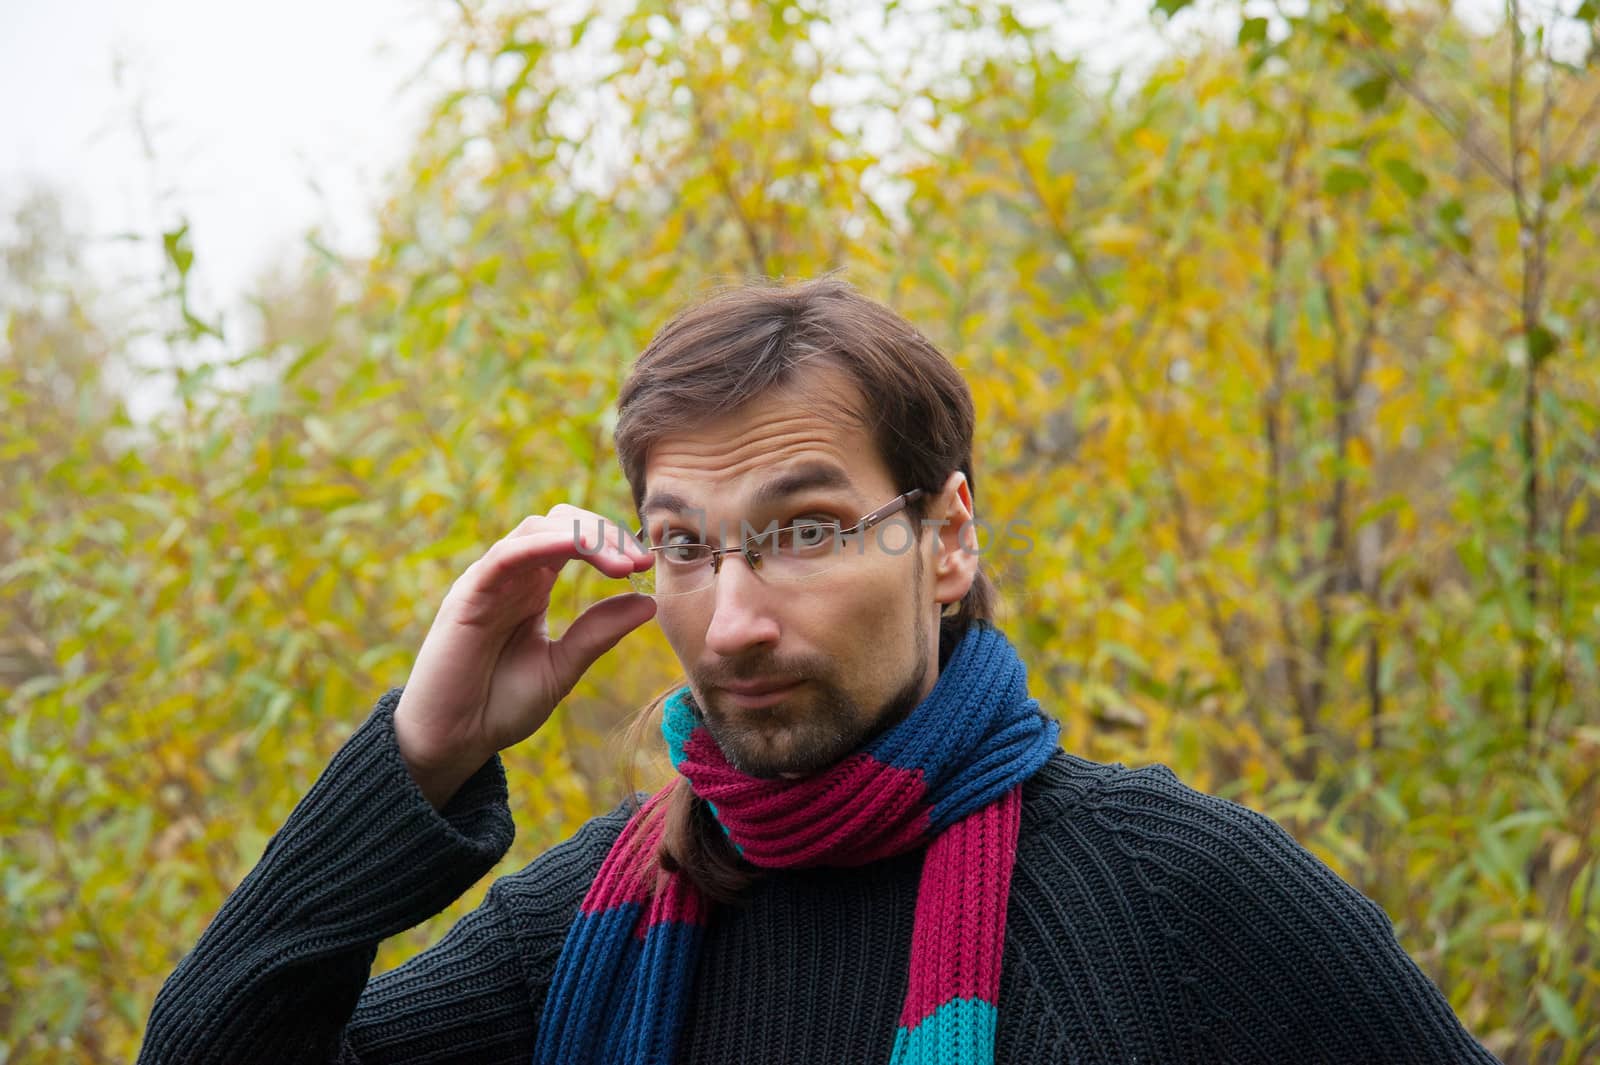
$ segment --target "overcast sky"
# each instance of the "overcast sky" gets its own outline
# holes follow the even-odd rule
[[[197,256],[193,282],[199,308],[233,307],[265,266],[294,258],[305,231],[316,223],[341,250],[359,250],[372,238],[374,207],[385,174],[401,162],[417,130],[428,94],[415,86],[403,89],[437,42],[451,6],[446,0],[283,0],[269,5],[212,0],[0,0],[0,212],[15,204],[31,182],[43,182],[67,194],[72,219],[91,245],[97,270],[128,262],[128,247],[109,238],[124,231],[154,237],[187,215]],[[1067,7],[1080,38],[1103,56],[1128,42],[1126,27],[1145,22],[1141,4],[1079,0]],[[139,114],[151,130],[154,159],[148,158],[136,132]]]
[[[197,256],[194,278],[195,304],[204,311],[240,307],[243,294],[268,265],[293,265],[304,233],[316,224],[341,251],[361,251],[373,236],[374,207],[386,174],[399,165],[413,140],[432,87],[410,85],[453,11],[449,0],[280,0],[272,4],[184,0],[0,0],[0,215],[9,210],[31,183],[45,183],[67,194],[73,222],[88,242],[94,266],[128,261],[128,245],[109,239],[122,231],[154,238],[187,215]],[[1022,7],[1062,18],[1063,38],[1094,67],[1109,68],[1162,47],[1144,0],[1040,0]],[[151,159],[136,134],[136,113],[151,131]],[[1194,31],[1193,22],[1178,21],[1167,36],[1180,40]],[[149,257],[123,270],[151,270]],[[157,256],[158,242],[148,242],[146,256]]]
[[[433,15],[442,5],[409,0],[282,0],[269,4],[226,3],[215,0],[0,0],[0,201],[9,210],[32,183],[45,183],[67,195],[70,218],[105,262],[119,231],[154,236],[187,214],[195,239],[197,303],[216,307],[234,301],[266,265],[290,252],[312,223],[321,223],[340,246],[358,247],[372,236],[373,205],[384,173],[402,159],[419,124],[425,94],[401,89],[440,38]],[[154,158],[140,144],[136,113],[144,117]]]

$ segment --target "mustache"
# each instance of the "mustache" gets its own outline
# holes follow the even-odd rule
[[[735,683],[763,680],[779,680],[792,683],[811,679],[819,674],[817,670],[805,663],[781,663],[770,660],[755,660],[732,666],[725,666],[697,671],[696,677],[704,687],[716,687],[730,682]]]

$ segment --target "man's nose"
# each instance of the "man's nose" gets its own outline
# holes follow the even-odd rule
[[[755,572],[742,554],[731,553],[724,558],[712,586],[713,610],[706,636],[707,650],[722,656],[736,657],[745,653],[754,645],[777,642],[779,627],[773,611],[777,600],[770,585]]]

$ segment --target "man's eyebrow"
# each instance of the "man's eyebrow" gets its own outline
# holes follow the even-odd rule
[[[758,487],[753,496],[752,503],[756,506],[772,503],[807,490],[842,490],[852,488],[852,483],[847,473],[831,463],[814,461],[805,463],[784,472]]]
[[[813,461],[789,469],[759,486],[753,494],[752,505],[759,506],[772,503],[807,490],[825,489],[836,490],[853,488],[853,484],[847,473],[832,463]],[[697,509],[681,496],[667,491],[652,491],[646,498],[639,509],[641,514],[659,510],[684,513]]]
[[[641,505],[640,510],[641,514],[662,510],[677,513],[684,513],[694,509],[689,503],[680,496],[673,493],[661,491],[652,491],[645,499]]]

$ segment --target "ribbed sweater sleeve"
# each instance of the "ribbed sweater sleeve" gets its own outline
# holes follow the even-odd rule
[[[1154,766],[1126,774],[1101,792],[1095,805],[1134,860],[1135,874],[1155,899],[1183,970],[1181,978],[1195,1030],[1191,1033],[1209,1060],[1239,1062],[1492,1063],[1496,1061],[1463,1027],[1442,994],[1402,948],[1384,911],[1315,857],[1274,821],[1241,805],[1185,787],[1166,767]]]
[[[518,1041],[506,1029],[534,1022],[525,1016],[527,996],[498,904],[489,899],[369,1001],[362,997],[379,942],[438,914],[494,866],[515,836],[504,771],[498,755],[485,764],[439,812],[430,805],[410,777],[395,741],[392,721],[399,688],[386,693],[272,837],[258,863],[226,900],[195,946],[170,975],[155,999],[138,1062],[143,1063],[304,1063],[444,1060],[452,1054],[479,1061],[498,1060],[489,1048]]]

